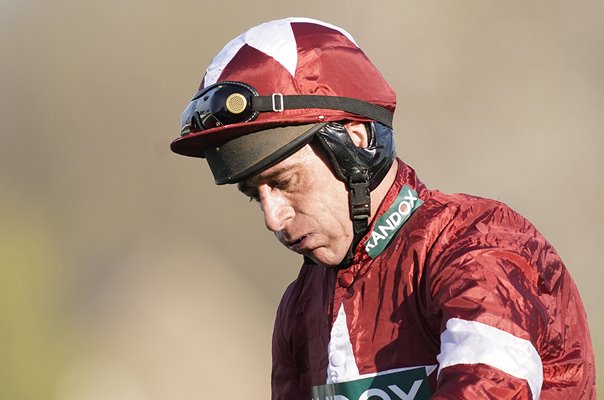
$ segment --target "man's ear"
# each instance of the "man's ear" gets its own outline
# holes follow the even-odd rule
[[[362,148],[367,148],[369,144],[369,136],[365,124],[366,123],[355,121],[349,122],[344,125],[353,142],[357,147]]]

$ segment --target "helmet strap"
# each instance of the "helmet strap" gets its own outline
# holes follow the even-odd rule
[[[343,125],[336,123],[329,123],[318,130],[316,136],[326,152],[334,171],[335,176],[346,183],[349,201],[349,212],[353,230],[353,239],[346,255],[338,267],[343,268],[349,266],[353,260],[356,247],[367,231],[371,211],[370,202],[370,167],[364,163],[356,146]]]
[[[369,174],[367,168],[362,168],[358,166],[354,166],[349,171],[347,178],[347,183],[349,195],[349,206],[350,216],[353,227],[353,239],[346,255],[338,267],[345,267],[351,264],[353,260],[356,247],[367,231],[369,216],[370,218],[370,205]]]

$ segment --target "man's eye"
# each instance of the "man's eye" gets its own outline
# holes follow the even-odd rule
[[[295,180],[292,176],[286,178],[280,179],[280,180],[273,183],[273,187],[278,189],[283,190],[291,189],[292,186],[294,186]]]
[[[280,181],[274,185],[274,188],[281,189],[286,189],[289,185],[289,180],[282,180]]]

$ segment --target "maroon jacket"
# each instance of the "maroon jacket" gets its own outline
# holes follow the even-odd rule
[[[528,221],[501,203],[463,194],[448,195],[425,187],[417,178],[414,171],[399,160],[397,179],[383,201],[368,233],[358,246],[353,264],[345,269],[326,268],[308,263],[304,264],[297,279],[287,288],[278,310],[273,336],[272,398],[281,400],[434,399],[595,399],[595,366],[585,311],[575,284],[553,248]]]

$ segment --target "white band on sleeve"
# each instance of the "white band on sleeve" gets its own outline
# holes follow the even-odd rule
[[[543,381],[543,370],[540,356],[530,341],[519,338],[505,331],[479,322],[462,320],[457,318],[452,318],[447,321],[445,330],[441,335],[441,353],[436,357],[439,363],[438,374],[446,367],[461,364],[485,364],[500,369],[508,374],[527,381],[533,396],[533,400],[539,399],[541,389]]]

